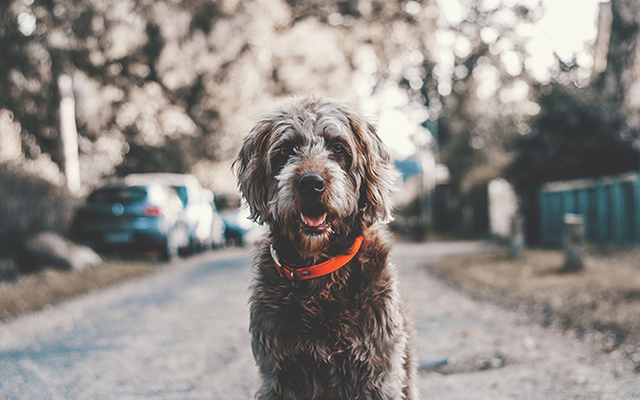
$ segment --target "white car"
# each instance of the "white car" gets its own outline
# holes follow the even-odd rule
[[[203,194],[203,201],[211,207],[213,213],[208,213],[207,209],[202,214],[203,218],[199,226],[198,235],[200,241],[204,244],[205,248],[209,246],[213,248],[221,248],[225,243],[225,223],[218,211],[214,199],[214,195],[212,191],[208,189],[204,189]]]
[[[215,220],[214,211],[211,205],[213,198],[212,192],[204,190],[200,183],[194,175],[186,174],[164,173],[148,173],[144,174],[130,174],[127,178],[134,179],[138,178],[143,179],[152,179],[160,183],[173,188],[182,202],[183,206],[183,219],[187,226],[187,230],[189,238],[189,245],[180,250],[191,252],[198,251],[209,248],[218,244],[212,242],[223,242],[220,238],[213,236],[217,235],[214,230],[217,223]]]

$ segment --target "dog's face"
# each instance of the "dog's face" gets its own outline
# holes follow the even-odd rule
[[[345,237],[355,228],[362,229],[376,222],[390,219],[391,208],[390,193],[395,173],[383,144],[372,126],[354,110],[343,104],[314,97],[309,97],[292,101],[264,117],[252,130],[244,143],[236,162],[240,190],[250,206],[252,218],[261,223],[265,222],[274,230],[287,236],[301,253],[308,255],[319,254],[327,247],[333,237]]]

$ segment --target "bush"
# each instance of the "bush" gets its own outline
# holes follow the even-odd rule
[[[38,177],[20,170],[19,165],[0,164],[0,258],[11,258],[16,256],[25,239],[37,232],[44,230],[59,232],[64,232],[68,225],[74,201],[64,188],[57,187]]]

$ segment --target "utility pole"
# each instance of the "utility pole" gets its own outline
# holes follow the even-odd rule
[[[58,78],[58,85],[60,96],[60,134],[63,151],[63,167],[69,191],[73,194],[77,194],[81,188],[80,178],[78,148],[77,131],[75,116],[75,102],[73,92],[73,82],[71,77],[66,74],[61,74]]]

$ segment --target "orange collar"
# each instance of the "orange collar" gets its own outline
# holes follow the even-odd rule
[[[363,236],[358,236],[347,254],[342,254],[321,263],[307,267],[301,268],[294,268],[284,265],[281,261],[272,245],[271,244],[270,250],[272,258],[280,276],[289,279],[294,285],[297,281],[317,278],[331,273],[339,269],[348,263],[356,254],[360,248],[363,240]]]

